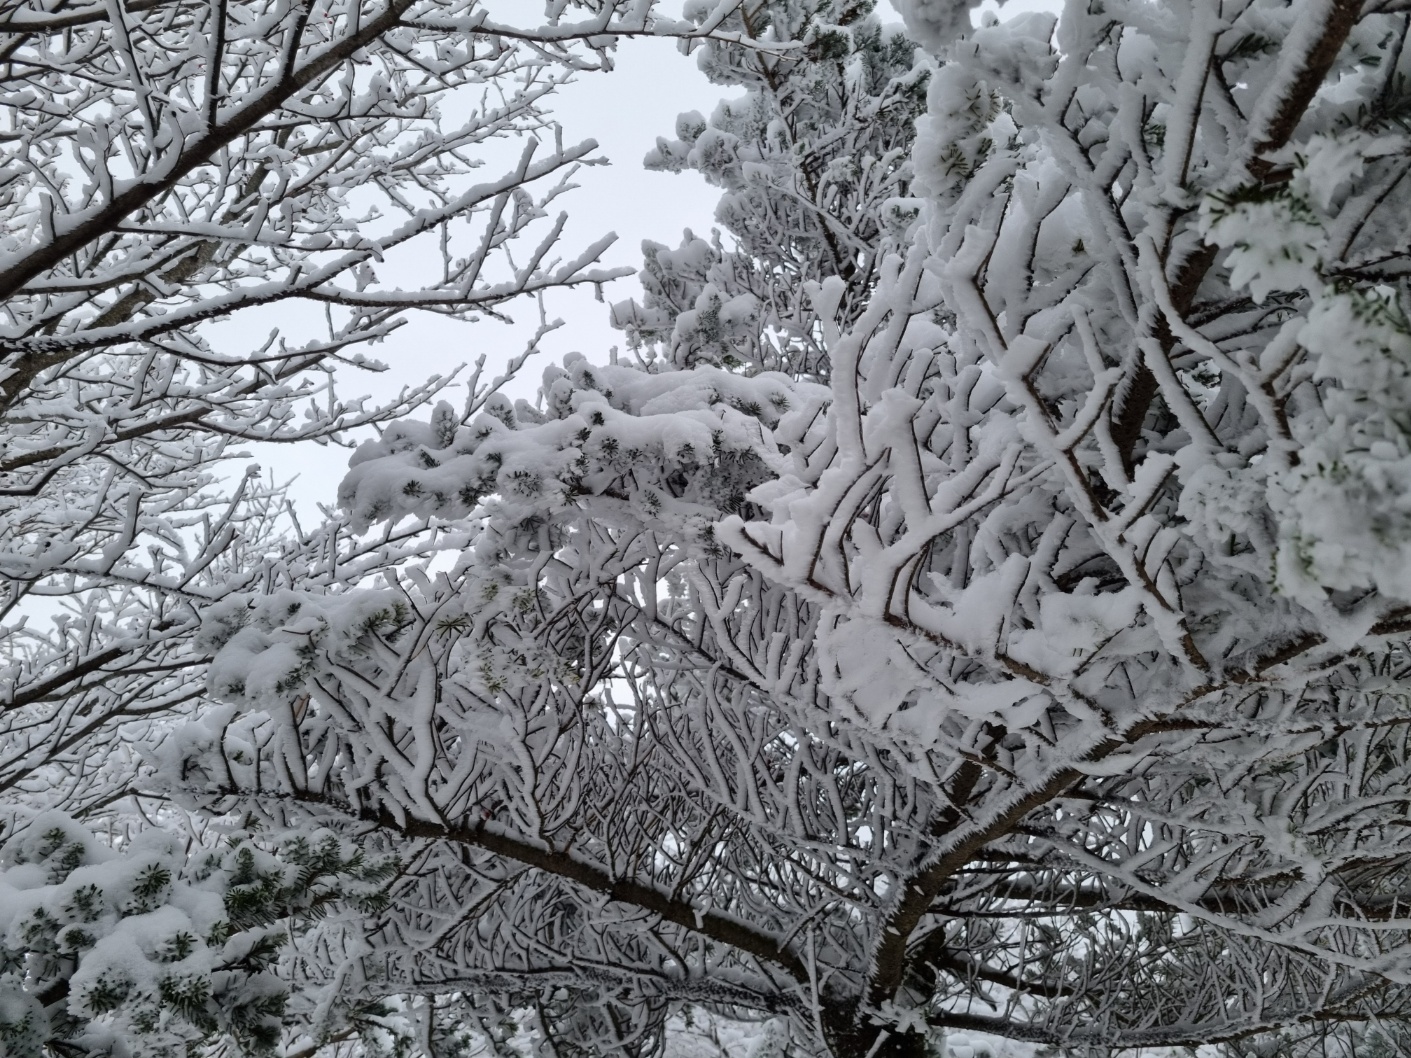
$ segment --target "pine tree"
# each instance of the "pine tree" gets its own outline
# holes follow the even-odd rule
[[[970,25],[967,5],[909,0],[902,13],[938,62],[896,61],[928,84],[910,163],[859,170],[908,204],[865,254],[830,259],[820,201],[776,210],[808,167],[794,167],[788,121],[847,111],[783,89],[684,128],[661,152],[722,181],[739,246],[690,246],[651,275],[635,363],[598,364],[578,353],[546,371],[539,406],[498,397],[393,424],[357,452],[338,496],[353,529],[454,526],[444,562],[407,561],[376,587],[290,581],[226,596],[202,612],[209,695],[229,705],[167,742],[151,788],[202,812],[241,812],[277,834],[325,828],[404,864],[349,968],[361,996],[405,996],[433,1040],[474,1024],[510,1051],[515,1027],[562,1055],[660,1054],[672,1013],[692,1005],[782,1019],[798,1047],[843,1058],[921,1058],[942,1034],[987,1033],[1063,1053],[1297,1041],[1302,1025],[1324,1022],[1334,1043],[1411,1014],[1411,839],[1406,835],[1408,567],[1402,481],[1408,460],[1407,145],[1399,129],[1408,15],[1351,0],[1068,4],[1061,20],[1042,14]],[[864,52],[870,23],[841,9],[772,5],[769,27],[727,2],[697,10],[698,29],[779,54],[708,53],[742,79],[778,72],[825,90],[831,24]]]
[[[187,841],[151,831],[117,849],[106,847],[89,831],[58,813],[38,816],[0,848],[0,1042],[7,1057],[40,1058],[55,1054],[158,1056],[199,1053],[228,1040],[251,1055],[274,1055],[286,1032],[289,983],[278,971],[294,931],[306,935],[334,905],[363,914],[380,909],[399,864],[392,858],[372,859],[328,833],[294,838],[272,855],[243,840],[224,850],[192,849]]]
[[[595,267],[609,234],[564,252],[558,202],[578,164],[594,162],[593,141],[567,145],[546,134],[550,98],[572,76],[608,67],[622,35],[692,32],[659,20],[652,3],[556,1],[520,25],[497,21],[479,0],[52,3],[20,0],[0,10],[0,828],[16,835],[47,809],[128,838],[151,827],[144,792],[188,778],[155,762],[171,747],[172,725],[191,719],[197,731],[217,716],[196,641],[209,608],[244,592],[352,586],[444,542],[438,526],[356,540],[339,517],[304,530],[283,487],[247,462],[252,444],[296,467],[303,446],[350,445],[428,403],[455,382],[468,384],[467,417],[499,384],[461,376],[456,354],[439,377],[412,379],[384,403],[354,395],[363,371],[387,371],[367,347],[392,340],[410,314],[472,322],[623,271]],[[277,1016],[193,970],[188,981],[149,967],[156,952],[143,950],[144,978],[95,1001],[35,998],[31,985],[9,982],[0,1009],[13,1037],[70,1057],[119,1021],[115,1046],[225,1051],[343,1012],[390,1041],[374,1015],[352,938],[344,951],[323,932],[318,959],[279,949],[280,973],[300,966],[301,986]],[[36,924],[32,951],[23,936],[5,950],[26,964],[47,958],[44,988],[60,988],[82,947],[73,931],[61,941]],[[258,834],[278,848],[309,838],[307,830],[273,827]],[[185,861],[162,867],[185,893]],[[190,958],[216,959],[204,933]]]
[[[469,518],[474,539],[444,575],[412,569],[380,593],[230,599],[207,625],[219,695],[243,710],[228,744],[264,747],[243,761],[213,743],[189,761],[203,803],[374,830],[388,843],[418,842],[420,872],[396,892],[380,951],[389,986],[430,993],[470,987],[534,1008],[542,1036],[565,1053],[656,1052],[669,1010],[693,1003],[786,1016],[796,1037],[841,1058],[918,1058],[939,1029],[1096,1053],[1241,1041],[1315,1020],[1358,1025],[1407,1014],[1406,696],[1407,598],[1399,492],[1407,332],[1401,287],[1407,154],[1388,122],[1402,77],[1405,16],[1339,0],[1257,1],[1227,16],[1196,0],[1184,7],[1112,2],[967,28],[956,5],[903,5],[938,58],[913,150],[907,197],[923,200],[911,244],[817,283],[795,266],[827,244],[803,219],[772,229],[778,277],[794,274],[823,358],[769,361],[748,339],[699,356],[684,338],[717,260],[693,249],[665,270],[684,290],[653,326],[671,355],[597,366],[579,354],[546,372],[541,406],[492,401],[462,425],[450,413],[397,426],[359,452],[339,497],[360,525]],[[684,160],[716,174],[739,209],[763,209],[783,184],[733,176],[745,111],[724,107],[716,127],[688,121]]]
[[[723,230],[706,239],[687,231],[676,251],[653,242],[644,243],[643,300],[615,304],[612,319],[627,334],[629,347],[685,366],[699,362],[818,377],[828,374],[822,337],[804,293],[807,283],[838,276],[848,284],[841,312],[850,321],[868,301],[882,258],[902,246],[920,205],[908,197],[915,120],[923,111],[931,65],[912,41],[877,17],[866,0],[754,0],[738,6],[724,24],[751,44],[712,40],[697,46],[697,64],[715,84],[745,89],[743,96],[722,101],[708,119],[695,111],[678,117],[675,139],[661,138],[645,160],[649,170],[698,173],[724,192],[715,214]],[[686,8],[699,22],[711,16],[713,5],[697,3]]]

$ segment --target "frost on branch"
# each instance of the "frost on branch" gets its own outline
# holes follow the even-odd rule
[[[244,1053],[271,1054],[282,1037],[290,984],[277,971],[288,946],[291,924],[303,930],[337,900],[362,909],[376,908],[395,861],[367,862],[363,855],[326,834],[294,839],[276,857],[244,843],[222,852],[188,851],[185,842],[161,831],[147,831],[115,851],[67,816],[47,812],[36,817],[0,848],[0,1043],[13,1058],[39,1058],[46,1054],[158,1056],[222,1041],[234,1042]]]
[[[778,429],[816,411],[826,399],[826,389],[769,373],[746,377],[713,368],[655,374],[627,365],[590,366],[580,354],[568,354],[563,367],[549,367],[543,379],[544,410],[496,398],[468,424],[437,433],[436,424],[398,423],[356,451],[338,497],[359,526],[413,517],[462,518],[475,511],[482,499],[493,496],[500,518],[550,518],[586,497],[596,497],[605,510],[621,508],[623,517],[699,537],[723,512],[738,506],[778,458]]]
[[[971,30],[971,11],[980,5],[972,0],[892,0],[892,4],[902,16],[908,33],[924,47],[933,52],[941,52],[948,46]]]
[[[1343,4],[1251,5],[1223,21],[1212,4],[1069,6],[1059,23],[1036,15],[982,28],[945,51],[917,142],[913,190],[928,196],[925,237],[905,266],[893,265],[863,317],[831,339],[834,451],[793,455],[790,475],[751,494],[773,517],[726,519],[718,536],[763,572],[822,606],[821,685],[873,727],[892,731],[928,768],[951,723],[985,722],[959,742],[1002,774],[986,801],[992,823],[967,823],[961,833],[1007,832],[1006,807],[1080,790],[1133,827],[1092,855],[1094,832],[1061,814],[1031,831],[1048,854],[1198,915],[1194,934],[1293,952],[1317,934],[1329,955],[1319,974],[1376,972],[1389,1002],[1400,1002],[1399,973],[1359,963],[1356,920],[1404,877],[1406,850],[1386,853],[1391,818],[1373,808],[1331,824],[1366,744],[1400,768],[1404,698],[1382,695],[1376,672],[1400,673],[1407,597],[1402,460],[1405,434],[1404,145],[1391,117],[1404,107],[1403,18]],[[1264,886],[1247,918],[1215,893],[1254,893],[1193,852],[1205,844],[1293,875],[1306,897]],[[1182,730],[1253,753],[1230,784],[1213,764],[1182,761]],[[1312,892],[1328,885],[1352,912],[1330,935]],[[1391,872],[1369,890],[1337,873],[1366,855]],[[1297,807],[1287,798],[1310,796],[1325,757],[1339,759],[1337,783]],[[1200,789],[1212,783],[1250,809],[1217,808]],[[1368,742],[1342,745],[1326,725],[1366,728]],[[1234,1036],[1241,1016],[1216,1007],[1207,1015]],[[1162,1015],[1153,1009],[1137,1019],[1156,1042]],[[965,839],[950,833],[940,846],[959,863]],[[937,334],[927,319],[954,315],[955,327]],[[884,941],[876,960],[911,958]],[[1248,990],[1224,992],[1256,1008]]]
[[[677,250],[653,242],[644,245],[643,298],[615,304],[612,319],[634,350],[664,356],[680,367],[700,362],[816,376],[827,373],[827,362],[803,290],[804,284],[834,275],[848,280],[845,313],[860,312],[874,283],[881,254],[904,244],[919,205],[909,198],[911,124],[922,110],[931,67],[910,39],[871,12],[869,3],[834,0],[823,4],[753,3],[733,8],[725,23],[757,46],[714,40],[700,46],[696,63],[715,83],[743,88],[745,95],[721,102],[708,118],[695,111],[679,115],[674,139],[660,138],[645,160],[648,169],[699,173],[724,192],[715,213],[729,244],[718,233],[709,241],[687,231]],[[714,5],[697,4],[694,17],[703,22]]]
[[[245,462],[253,444],[284,478],[300,445],[342,445],[430,404],[457,372],[454,356],[440,376],[410,383],[381,403],[357,396],[360,372],[384,370],[369,347],[383,342],[395,362],[397,329],[415,312],[470,322],[496,318],[566,287],[614,278],[597,262],[611,235],[565,236],[561,202],[577,166],[598,161],[593,142],[563,143],[551,131],[549,98],[572,75],[608,67],[620,35],[665,32],[649,2],[553,3],[543,22],[496,23],[478,0],[418,2],[54,3],[8,3],[0,15],[0,172],[0,682],[0,796],[7,815],[60,807],[88,824],[127,833],[153,793],[196,800],[208,793],[185,751],[219,741],[226,716],[208,707],[203,626],[236,633],[247,660],[279,638],[272,622],[236,621],[251,599],[309,598],[306,614],[327,612],[330,626],[367,617],[330,589],[364,582],[457,536],[422,525],[356,541],[342,518],[301,527],[280,482]],[[321,954],[298,965],[289,1022],[340,1032],[338,1010],[362,1008],[361,963],[323,936]],[[170,1011],[160,1003],[160,973],[146,970],[131,992],[144,1017],[185,1019],[166,1051],[209,1036],[206,1018],[238,1015],[242,994],[211,986],[217,1011]],[[262,709],[276,705],[304,662],[277,650],[259,671],[217,671],[219,691]],[[30,1003],[10,989],[0,1007],[18,1025]],[[38,998],[52,1027],[59,998]],[[193,718],[186,742],[171,730]],[[94,1008],[95,1018],[139,1018]]]
[[[610,236],[564,252],[558,201],[575,166],[594,161],[594,144],[538,143],[550,95],[570,74],[607,63],[615,31],[647,31],[651,4],[596,4],[588,14],[564,4],[554,24],[491,29],[478,2],[360,4],[318,3],[8,5],[1,19],[6,64],[0,74],[5,150],[0,208],[0,595],[0,788],[81,809],[125,788],[140,767],[129,746],[138,729],[192,706],[202,680],[191,646],[205,607],[228,595],[307,577],[304,588],[367,574],[379,558],[340,537],[341,526],[295,528],[277,480],[239,465],[248,445],[349,444],[350,432],[405,416],[438,393],[456,372],[410,384],[381,405],[345,392],[363,370],[383,370],[366,347],[387,340],[414,311],[470,320],[503,313],[516,298],[613,277],[595,264]]]
[[[401,423],[359,454],[341,495],[359,522],[387,532],[420,519],[458,519],[466,534],[453,562],[398,570],[398,621],[352,639],[247,592],[211,636],[217,671],[288,674],[273,706],[216,686],[239,709],[183,749],[207,805],[369,833],[418,851],[374,942],[392,991],[521,995],[572,1046],[660,1053],[668,1010],[707,1003],[776,1017],[810,1054],[918,1058],[943,1030],[1100,1053],[1212,1044],[1270,1054],[1330,1051],[1409,1014],[1411,850],[1404,824],[1408,752],[1404,482],[1407,340],[1406,13],[1338,0],[1173,5],[1112,0],[975,28],[924,66],[929,108],[902,173],[915,216],[892,227],[873,198],[863,247],[829,277],[819,228],[754,228],[774,249],[697,240],[654,254],[632,367],[575,357],[549,372],[539,407],[502,404]],[[768,211],[747,180],[745,117],[778,130],[789,85],[705,122],[688,117],[659,160],[710,171],[740,209]],[[760,58],[728,69],[809,82],[811,66]],[[723,308],[748,290],[761,304],[759,337]],[[564,966],[578,973],[578,1019],[562,1006]],[[769,18],[806,25],[803,5],[777,4]],[[793,284],[788,316],[769,299]],[[765,278],[731,287],[732,268]]]

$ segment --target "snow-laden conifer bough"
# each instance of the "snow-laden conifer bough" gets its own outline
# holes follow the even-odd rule
[[[143,1053],[174,1037],[217,1051],[242,1010],[281,1021],[280,1051],[644,1055],[705,1045],[700,1026],[765,1020],[754,1053],[919,1058],[946,1033],[986,1036],[1011,1053],[1094,1054],[1207,1044],[1232,1056],[1397,1052],[1411,1008],[1408,637],[1411,633],[1411,249],[1410,18],[1400,0],[1104,0],[972,27],[968,6],[915,0],[899,6],[920,48],[858,2],[688,3],[705,71],[746,94],[682,119],[647,161],[720,184],[722,236],[647,247],[643,299],[613,307],[628,351],[577,353],[546,370],[537,406],[488,390],[465,406],[376,414],[381,434],[356,450],[328,526],[284,533],[257,483],[203,524],[198,460],[218,457],[217,435],[295,436],[291,382],[245,361],[200,390],[218,354],[169,321],[218,278],[237,293],[248,262],[305,236],[274,217],[217,237],[218,214],[124,224],[49,259],[13,310],[17,341],[50,342],[21,383],[5,443],[70,431],[13,473],[15,590],[69,591],[85,611],[15,662],[4,759],[14,828],[0,881],[32,907],[5,926],[0,1039],[19,1053]],[[527,52],[466,6],[427,8],[369,51],[422,85],[421,41],[490,41],[546,75],[606,47],[613,27],[544,30]],[[294,190],[365,158],[355,125],[297,92],[297,135],[342,136],[336,152],[261,139],[261,177]],[[89,353],[52,344],[118,326],[72,276],[183,240],[217,247],[106,275],[130,332]],[[115,82],[153,67],[136,31],[218,8],[136,7],[92,39]],[[180,808],[205,821],[209,851],[126,837]],[[121,435],[123,417],[207,399],[180,432]],[[237,933],[257,934],[274,913],[293,924],[274,952],[230,970]],[[130,92],[130,136],[158,135],[176,93]],[[78,238],[64,216],[10,209],[35,225],[17,254]],[[489,217],[506,238],[543,211],[506,190]],[[269,283],[312,295],[322,242]],[[280,1004],[249,1004],[234,973],[281,981]],[[264,526],[266,558],[211,542]],[[584,16],[651,30],[644,4]],[[524,289],[579,276],[535,258]],[[383,319],[340,286],[361,337]],[[186,484],[127,488],[146,463]],[[306,433],[352,423],[347,410],[316,415]],[[72,47],[58,25],[23,39]],[[248,922],[228,910],[263,884]],[[58,181],[59,162],[13,178]],[[135,948],[133,915],[155,916]],[[301,878],[327,898],[295,900]],[[117,833],[109,854],[85,834]]]

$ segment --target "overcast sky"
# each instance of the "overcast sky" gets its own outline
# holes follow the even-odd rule
[[[712,230],[714,208],[721,192],[694,173],[673,174],[646,171],[641,161],[660,135],[673,138],[677,114],[696,109],[708,115],[720,99],[742,92],[713,85],[697,69],[695,57],[680,54],[674,41],[633,39],[620,45],[616,69],[609,74],[587,75],[561,93],[555,110],[565,128],[565,141],[595,138],[611,165],[581,170],[578,181],[582,186],[564,201],[571,218],[567,244],[574,247],[613,230],[619,236],[605,263],[639,268],[644,238],[676,246],[685,227],[703,234]],[[549,347],[557,356],[574,348],[603,359],[610,345],[620,344],[620,333],[607,326],[607,304],[596,304],[593,293],[586,289],[552,299],[569,326],[550,340]],[[618,281],[604,291],[605,303],[639,295],[640,287],[635,277]]]
[[[619,236],[602,261],[605,266],[639,267],[644,238],[675,246],[684,227],[708,233],[719,192],[697,175],[648,172],[641,161],[660,135],[672,136],[678,113],[695,108],[709,113],[719,99],[735,93],[709,83],[697,68],[695,58],[679,54],[674,41],[642,39],[621,42],[612,73],[584,74],[556,94],[551,104],[567,145],[594,138],[607,165],[582,167],[574,178],[578,187],[556,201],[550,210],[567,212],[569,220],[557,252],[568,258],[607,233]],[[491,363],[499,363],[520,352],[538,317],[534,303],[527,299],[506,309],[520,326],[510,327],[489,319],[467,325],[435,316],[409,316],[407,326],[368,354],[396,366],[397,384],[440,371],[485,352]],[[594,359],[606,359],[609,348],[622,337],[607,324],[608,304],[640,294],[638,281],[632,276],[604,287],[602,304],[591,287],[545,295],[549,317],[566,320],[566,326],[545,340],[541,363],[575,349]],[[519,143],[507,143],[503,158],[489,161],[485,175],[497,175],[519,155]],[[525,396],[532,396],[543,367],[530,371]]]

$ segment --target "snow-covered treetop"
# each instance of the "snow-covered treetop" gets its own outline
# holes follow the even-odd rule
[[[703,361],[826,377],[827,361],[803,287],[833,275],[848,281],[845,313],[857,314],[875,283],[880,258],[901,246],[919,205],[907,198],[911,171],[909,150],[931,69],[913,42],[870,12],[871,4],[849,0],[821,3],[770,2],[741,5],[726,23],[754,46],[713,39],[697,48],[697,64],[715,83],[744,89],[744,95],[722,101],[709,118],[694,112],[679,116],[673,139],[661,138],[645,160],[648,169],[697,172],[724,191],[715,215],[730,245],[687,232],[676,251],[656,243],[645,244],[644,299],[615,305],[612,316],[634,349],[645,347],[682,365]],[[711,4],[686,5],[688,15],[703,21]]]

